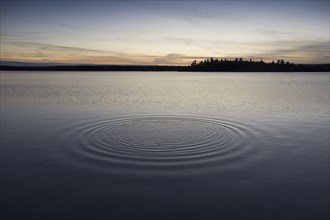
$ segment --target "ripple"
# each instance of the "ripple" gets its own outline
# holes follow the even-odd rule
[[[159,170],[166,171],[176,171],[180,170],[191,171],[214,168],[218,169],[229,165],[234,166],[238,164],[243,165],[243,161],[258,155],[258,146],[254,144],[261,135],[266,136],[264,130],[233,121],[202,117],[173,115],[155,116],[135,116],[97,120],[88,121],[68,126],[59,135],[69,140],[70,145],[65,147],[65,156],[70,159],[75,158],[73,163],[82,162],[85,167],[122,172],[126,169],[145,172],[150,171],[159,172]]]

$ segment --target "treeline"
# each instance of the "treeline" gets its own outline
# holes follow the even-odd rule
[[[245,61],[243,58],[229,59],[221,59],[209,58],[211,59],[206,59],[199,62],[195,60],[191,63],[191,71],[210,71],[221,72],[225,71],[236,72],[288,72],[299,71],[303,72],[308,71],[330,71],[330,64],[320,65],[295,65],[294,63],[285,61],[283,59],[275,61],[269,62],[264,62],[263,60],[257,61],[250,59]]]
[[[0,70],[25,71],[180,71],[203,72],[330,72],[330,64],[296,64],[282,60],[272,61],[273,62],[255,61],[251,59],[245,61],[243,58],[229,59],[222,59],[210,58],[198,62],[195,60],[188,66],[175,66],[153,65],[65,65],[43,66],[16,66],[0,65]]]

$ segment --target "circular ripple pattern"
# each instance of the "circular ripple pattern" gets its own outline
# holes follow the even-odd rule
[[[68,149],[73,155],[85,160],[87,167],[91,163],[99,163],[103,165],[103,168],[132,168],[136,169],[143,168],[149,169],[164,168],[182,169],[183,168],[198,168],[208,165],[218,165],[221,163],[232,163],[254,153],[256,149],[252,143],[261,131],[235,122],[216,119],[190,116],[142,116],[138,117],[126,117],[87,122],[82,124],[72,126],[65,131],[66,135],[70,139],[71,145]]]

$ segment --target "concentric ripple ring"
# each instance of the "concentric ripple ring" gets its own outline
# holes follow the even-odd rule
[[[264,135],[263,131],[234,121],[203,117],[174,115],[148,115],[146,116],[134,116],[96,120],[81,123],[67,126],[65,132],[60,132],[65,134],[70,143],[66,150],[73,156],[80,160],[84,161],[87,166],[99,164],[104,169],[141,169],[145,170],[164,169],[188,169],[200,168],[204,166],[220,166],[233,163],[237,160],[243,160],[251,155],[256,154],[257,149],[253,143],[258,137],[258,135]]]

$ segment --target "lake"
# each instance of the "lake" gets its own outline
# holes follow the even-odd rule
[[[276,219],[329,219],[329,73],[209,73],[167,72],[10,72],[2,71],[1,76],[1,195],[3,219],[210,219],[265,219],[269,220]]]

